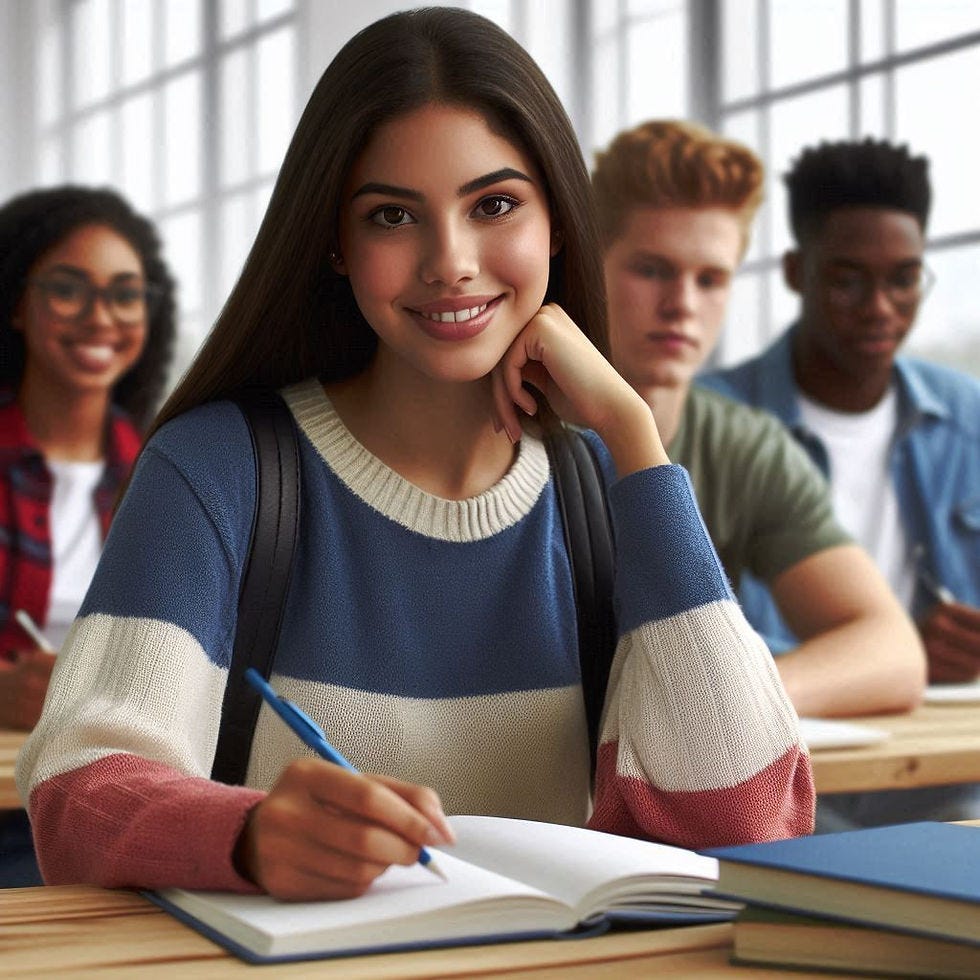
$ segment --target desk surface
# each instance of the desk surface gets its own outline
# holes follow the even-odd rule
[[[980,782],[980,703],[951,703],[947,704],[924,704],[907,714],[846,719],[889,731],[889,738],[867,746],[839,749],[816,750],[812,754],[814,776],[818,793],[895,789],[966,782]]]
[[[5,730],[0,730],[0,809],[18,808],[22,805],[17,793],[14,781],[14,767],[17,754],[27,736],[27,732],[17,732]]]
[[[37,976],[105,976],[173,977],[176,971],[187,977],[259,976],[255,970],[134,893],[77,886],[0,890],[0,956],[4,977]],[[348,958],[262,967],[260,976],[283,975],[370,980],[506,975],[509,980],[556,980],[567,977],[610,978],[664,976],[677,978],[773,980],[772,970],[730,965],[731,925],[721,924],[624,933],[574,941],[542,941]],[[812,977],[812,973],[781,971],[781,975]]]
[[[962,782],[980,782],[980,703],[924,704],[908,714],[847,719],[890,731],[891,738],[869,746],[815,751],[812,758],[817,792],[842,792],[938,785]],[[0,730],[0,809],[21,806],[12,777],[16,755],[27,735],[23,733]]]

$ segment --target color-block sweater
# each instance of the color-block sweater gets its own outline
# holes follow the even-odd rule
[[[302,518],[296,557],[271,681],[281,694],[305,708],[355,766],[436,787],[447,813],[495,814],[589,826],[695,848],[796,835],[812,829],[813,783],[796,718],[765,646],[740,613],[700,518],[684,469],[658,466],[615,480],[608,451],[592,436],[606,468],[617,553],[615,597],[619,637],[603,719],[593,795],[579,668],[571,573],[546,452],[541,442],[526,434],[511,468],[498,484],[473,499],[438,499],[405,481],[353,439],[316,382],[287,388],[286,398],[301,428]],[[42,718],[18,761],[18,785],[29,806],[41,866],[47,882],[244,890],[251,887],[234,869],[231,853],[248,811],[305,747],[263,706],[253,741],[245,787],[228,787],[209,780],[236,623],[237,600],[255,501],[254,463],[248,430],[236,406],[219,402],[197,408],[162,427],[145,450],[111,530],[96,577],[59,658]]]

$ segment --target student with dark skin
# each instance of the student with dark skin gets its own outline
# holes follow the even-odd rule
[[[163,261],[156,230],[116,193],[105,189],[65,186],[27,192],[0,206],[0,366],[0,480],[3,496],[0,521],[6,533],[0,581],[0,727],[30,729],[39,717],[53,661],[15,619],[17,610],[26,611],[58,649],[87,586],[83,549],[68,546],[81,540],[89,542],[90,573],[108,525],[115,498],[135,459],[141,434],[162,394],[175,334],[174,284]],[[62,524],[52,518],[52,506],[66,500],[80,479],[78,472],[90,472],[90,502],[61,542]],[[65,561],[76,581],[65,582],[58,563]]]
[[[871,552],[896,594],[915,619],[928,657],[929,680],[940,683],[974,681],[980,672],[980,381],[961,372],[900,354],[933,278],[923,258],[931,197],[927,159],[887,142],[871,140],[823,144],[804,151],[786,176],[795,247],[784,256],[785,281],[800,297],[799,320],[765,352],[742,364],[702,378],[703,384],[777,414],[829,477],[838,518]],[[921,812],[944,819],[979,813],[976,786],[931,794],[974,801]],[[763,595],[742,590],[749,617],[771,631],[779,628]],[[912,793],[902,793],[901,804],[890,796],[878,815],[885,820],[917,815]],[[878,819],[867,810],[861,820]]]
[[[61,185],[15,196],[0,209],[0,728],[31,730],[40,716],[55,660],[16,619],[19,610],[27,614],[55,650],[62,645],[94,572],[119,491],[138,453],[142,432],[163,391],[176,329],[174,284],[162,257],[155,228],[113,190]],[[0,885],[13,886],[40,884],[25,812],[13,810],[0,814]]]

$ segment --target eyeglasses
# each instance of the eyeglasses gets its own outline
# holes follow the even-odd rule
[[[66,319],[79,319],[87,315],[92,309],[96,298],[100,299],[115,320],[127,324],[135,324],[151,316],[163,295],[163,288],[155,284],[136,281],[114,282],[105,287],[98,288],[86,278],[72,275],[55,274],[35,280],[34,284],[41,294],[49,314]]]
[[[840,270],[833,273],[827,281],[827,295],[831,304],[841,309],[854,309],[865,303],[879,285],[893,306],[898,310],[907,309],[922,301],[935,283],[935,275],[927,266],[921,265],[894,272],[881,279],[861,270]]]

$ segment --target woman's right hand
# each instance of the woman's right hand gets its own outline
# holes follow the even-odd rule
[[[236,863],[240,871],[272,896],[284,900],[338,899],[359,896],[391,864],[411,865],[417,861],[422,846],[452,844],[455,839],[435,790],[383,776],[354,773],[320,759],[304,759],[291,762],[267,797],[250,811],[236,848]]]

